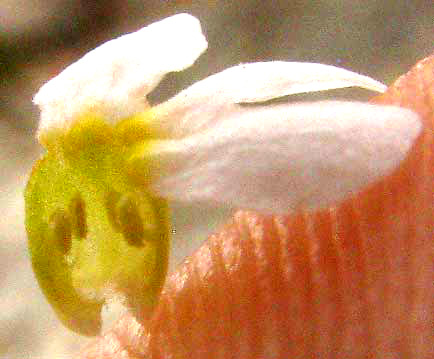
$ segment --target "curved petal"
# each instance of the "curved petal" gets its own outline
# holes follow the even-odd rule
[[[145,97],[159,82],[166,73],[173,71],[180,71],[192,65],[197,58],[207,47],[207,43],[202,33],[199,21],[191,15],[185,14],[179,14],[147,26],[138,31],[118,38],[105,43],[87,54],[75,63],[71,65],[41,88],[34,98],[34,102],[41,107],[41,121],[39,127],[39,133],[52,128],[63,128],[69,126],[74,117],[87,110],[96,110],[106,116],[108,120],[114,122],[120,118],[125,117],[142,110],[147,106]]]
[[[156,107],[160,124],[171,137],[182,137],[203,130],[219,120],[225,114],[225,109],[232,104],[259,102],[293,94],[356,86],[383,93],[387,87],[383,84],[368,77],[337,67],[315,63],[308,63],[273,61],[244,64],[232,67],[196,83],[168,101]]]
[[[180,201],[208,201],[228,204],[238,208],[251,209],[274,213],[286,213],[300,209],[310,209],[326,207],[348,197],[392,171],[405,156],[421,128],[417,115],[408,110],[395,107],[346,102],[319,102],[307,104],[286,105],[243,110],[206,132],[179,140],[164,141],[154,151],[162,175],[153,183],[153,189],[162,196]]]

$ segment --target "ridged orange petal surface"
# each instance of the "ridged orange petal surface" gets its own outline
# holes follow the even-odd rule
[[[120,320],[116,327],[82,352],[80,358],[232,358],[248,359],[261,358],[394,358],[434,358],[434,154],[434,55],[420,62],[407,74],[398,79],[385,94],[375,99],[376,103],[391,104],[407,107],[419,113],[424,123],[424,130],[408,157],[395,173],[339,206],[313,214],[300,213],[293,216],[264,216],[247,212],[237,212],[232,221],[219,233],[213,236],[169,278],[159,305],[152,319],[144,326],[128,316]]]

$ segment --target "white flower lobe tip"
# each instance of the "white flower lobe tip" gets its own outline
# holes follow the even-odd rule
[[[208,131],[178,140],[172,140],[161,144],[155,155],[163,166],[162,176],[155,181],[153,188],[158,194],[174,200],[228,204],[236,208],[251,209],[269,213],[287,213],[301,209],[325,208],[349,197],[382,177],[391,173],[405,157],[421,129],[418,116],[409,110],[395,107],[346,102],[317,102],[248,109],[242,113],[238,112]]]
[[[34,97],[34,103],[41,108],[41,120],[39,126],[38,135],[53,128],[57,129],[68,128],[77,116],[89,110],[96,111],[104,116],[109,122],[113,122],[141,111],[147,108],[146,96],[160,81],[167,72],[180,71],[192,65],[195,61],[207,47],[207,42],[202,33],[199,21],[191,15],[185,14],[178,14],[145,27],[138,31],[107,42],[98,47],[68,67],[57,76],[45,84]]]
[[[182,137],[208,128],[226,116],[225,110],[229,107],[241,103],[261,102],[293,94],[349,87],[360,87],[375,91],[383,92],[387,89],[385,85],[371,78],[338,67],[314,63],[272,61],[243,64],[229,68],[194,84],[157,108],[162,128],[173,137]]]

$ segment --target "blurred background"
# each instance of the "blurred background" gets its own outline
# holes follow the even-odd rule
[[[376,0],[268,1],[247,0],[239,1],[144,1],[98,0],[94,1],[54,0],[1,0],[0,5],[0,357],[9,359],[38,358],[70,358],[89,340],[65,329],[56,318],[41,293],[31,270],[24,227],[23,190],[33,163],[43,152],[34,137],[39,115],[37,108],[32,103],[32,96],[42,84],[98,44],[176,13],[188,12],[199,18],[209,43],[209,49],[192,68],[180,73],[170,74],[151,95],[151,103],[163,101],[194,82],[220,70],[239,63],[275,59],[294,61],[318,62],[342,67],[371,76],[388,84],[411,67],[416,61],[433,53],[434,25],[434,8],[432,0],[412,0],[380,1]],[[206,210],[173,204],[173,230],[175,240],[173,250],[178,262],[226,217],[224,213],[212,208]],[[367,99],[373,94],[366,91],[349,89],[297,97],[297,99],[340,98]]]

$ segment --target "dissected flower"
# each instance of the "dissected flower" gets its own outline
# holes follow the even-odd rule
[[[167,271],[169,224],[166,199],[193,202],[209,202],[275,213],[327,207],[347,197],[393,171],[404,158],[420,130],[419,118],[411,111],[395,107],[340,101],[270,105],[241,106],[245,103],[258,103],[275,98],[298,93],[354,86],[382,92],[386,86],[370,78],[336,67],[319,64],[276,61],[238,65],[198,82],[162,104],[150,107],[145,99],[167,72],[180,71],[193,64],[207,46],[198,20],[188,14],[180,14],[153,24],[136,32],[108,42],[89,53],[42,87],[33,101],[42,108],[38,137],[48,151],[35,166],[26,191],[26,223],[33,266],[43,291],[64,323],[74,330],[90,335],[100,332],[100,309],[106,299],[121,296],[132,310],[142,317],[151,312],[156,302]]]

